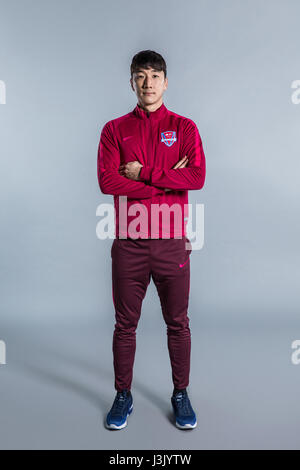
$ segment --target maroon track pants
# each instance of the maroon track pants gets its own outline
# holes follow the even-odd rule
[[[131,390],[134,360],[136,348],[136,330],[141,312],[142,303],[152,276],[159,296],[163,315],[167,328],[168,347],[172,371],[173,384],[176,389],[186,388],[189,383],[191,344],[191,337],[189,325],[188,308],[190,284],[190,254],[192,250],[189,240],[186,236],[180,239],[114,239],[111,249],[112,265],[112,291],[116,320],[113,338],[113,359],[115,378],[114,388],[119,391],[125,388]]]

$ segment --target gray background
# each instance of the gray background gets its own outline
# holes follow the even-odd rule
[[[8,449],[77,449],[299,449],[299,401],[300,367],[291,363],[291,342],[300,337],[299,304],[299,134],[300,106],[291,102],[291,82],[299,78],[300,5],[298,1],[254,0],[198,1],[53,1],[9,0],[0,2],[0,77],[7,85],[7,104],[0,106],[1,197],[1,307],[0,338],[7,343],[7,364],[0,366],[0,447]],[[100,241],[96,235],[96,208],[102,202],[112,202],[112,196],[102,195],[98,186],[96,170],[97,149],[102,127],[108,121],[129,112],[136,104],[136,97],[129,85],[129,67],[133,54],[148,47],[164,55],[168,68],[169,86],[163,101],[170,110],[195,120],[202,138],[207,161],[207,180],[202,191],[189,191],[189,202],[205,204],[205,241],[203,249],[192,253],[189,315],[192,338],[192,355],[189,394],[198,419],[198,427],[192,431],[179,431],[172,422],[170,397],[173,388],[165,327],[153,281],[148,288],[137,333],[137,348],[132,389],[135,408],[124,431],[110,432],[102,426],[115,395],[111,348],[114,318],[111,290],[111,239]]]

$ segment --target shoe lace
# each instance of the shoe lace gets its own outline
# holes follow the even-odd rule
[[[186,391],[182,392],[180,392],[176,394],[174,398],[178,407],[181,411],[182,413],[186,415],[190,415],[192,412],[192,410],[190,402]]]
[[[114,401],[112,409],[112,414],[118,414],[122,413],[126,403],[128,397],[127,396],[126,391],[121,391],[123,392],[117,392],[117,394]]]

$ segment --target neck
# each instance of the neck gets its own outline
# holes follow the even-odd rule
[[[155,111],[162,105],[163,101],[164,100],[160,99],[159,102],[148,105],[145,105],[143,104],[139,101],[138,103],[139,107],[146,111],[150,112],[154,112]]]

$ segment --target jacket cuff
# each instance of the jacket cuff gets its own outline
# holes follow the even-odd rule
[[[150,182],[151,178],[151,174],[152,168],[149,166],[143,166],[140,171],[139,178],[140,181],[149,182]]]

